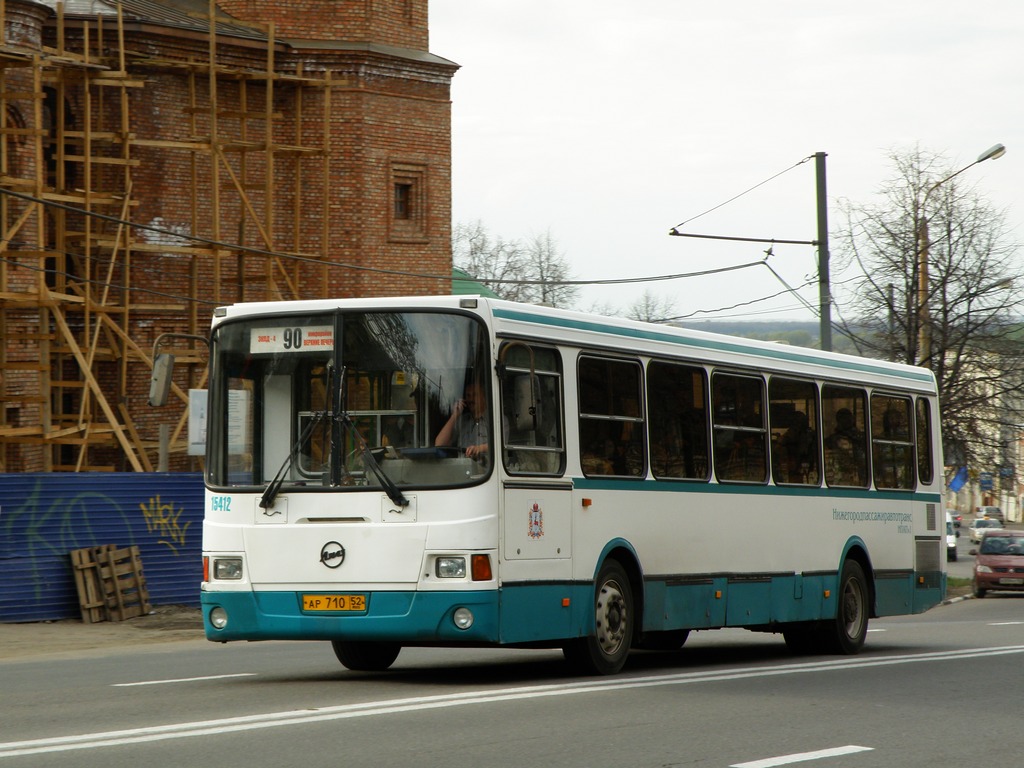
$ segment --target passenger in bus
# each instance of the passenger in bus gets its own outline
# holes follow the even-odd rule
[[[883,415],[883,433],[886,438],[904,438],[908,436],[908,432],[906,420],[903,413],[899,410],[894,408],[889,408]]]
[[[457,401],[453,406],[451,414],[435,438],[435,446],[455,446],[464,451],[464,455],[485,464],[488,459],[490,442],[489,427],[487,416],[488,406],[483,386],[480,382],[474,381],[466,387],[463,398]]]
[[[670,420],[651,421],[651,463],[654,474],[659,477],[686,477],[683,459],[683,448],[682,441],[677,430],[673,427]]]
[[[817,482],[817,439],[815,431],[810,428],[808,417],[803,411],[794,411],[791,416],[790,426],[780,440],[782,459],[778,468],[782,482],[795,483]]]
[[[830,484],[856,486],[867,486],[867,464],[863,433],[858,429],[852,412],[846,408],[841,408],[835,412],[835,428],[825,442],[829,470],[826,477]]]
[[[644,459],[642,443],[643,427],[640,421],[624,421],[615,444],[615,475],[639,477],[643,472],[644,466]],[[635,418],[639,416],[639,405],[637,400],[632,398],[624,398],[618,410],[628,417]]]
[[[854,417],[851,411],[846,408],[840,408],[835,414],[835,428],[825,443],[827,447],[835,449],[853,450],[863,446],[863,434],[857,429]]]
[[[581,462],[585,475],[613,475],[618,474],[615,467],[616,455],[616,443],[609,438],[602,438],[583,442],[583,449],[581,455]]]

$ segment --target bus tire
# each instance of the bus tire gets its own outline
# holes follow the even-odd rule
[[[334,653],[343,666],[352,671],[364,671],[377,672],[387,670],[397,658],[401,650],[401,644],[390,642],[343,641],[336,640],[331,642]]]
[[[870,611],[869,598],[870,593],[864,571],[858,562],[849,558],[843,566],[838,587],[838,602],[835,619],[824,624],[824,637],[826,650],[843,655],[852,655],[858,653],[865,641]]]
[[[562,649],[568,662],[578,670],[589,674],[608,675],[619,673],[625,663],[633,638],[635,612],[633,595],[629,578],[622,566],[616,560],[608,560],[599,571],[595,586],[594,627],[588,636],[571,640]]]

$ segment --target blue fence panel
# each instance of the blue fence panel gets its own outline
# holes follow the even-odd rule
[[[204,497],[202,475],[195,473],[30,473],[22,474],[0,474],[0,622],[24,622],[79,617],[81,613],[69,552],[76,549],[112,544],[118,547],[138,546],[150,601],[154,605],[179,604],[198,605],[201,576],[201,532]]]

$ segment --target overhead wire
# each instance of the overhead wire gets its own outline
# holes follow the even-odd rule
[[[118,217],[94,211],[88,211],[55,201],[45,200],[28,194],[0,188],[1,193],[33,203],[53,207],[80,215],[88,216],[122,226],[155,233],[176,241],[185,240],[210,247],[332,268],[349,269],[374,273],[451,282],[452,275],[391,269],[334,261],[326,262],[322,259],[300,254],[278,251],[222,241],[122,219]],[[474,281],[484,284],[517,285],[609,285],[664,281],[703,276],[744,269],[759,265],[761,260],[736,265],[688,272],[624,278],[609,278],[570,280],[552,280],[473,277]],[[75,253],[56,251],[66,256],[83,256]],[[95,261],[103,262],[100,258],[93,257]],[[9,259],[3,259],[9,263],[16,263]]]
[[[155,233],[173,242],[184,240],[209,247],[337,269],[342,269],[449,282],[452,275],[392,269],[335,261],[329,261],[306,255],[237,244],[132,221],[96,211],[88,211],[68,204],[41,198],[28,194],[0,188],[0,193],[32,203],[48,206],[134,229]],[[740,264],[688,272],[620,278],[576,279],[558,280],[473,277],[474,281],[487,285],[544,285],[589,286],[612,285],[667,281],[719,274],[764,265],[785,285],[785,281],[768,265],[766,258]],[[813,159],[811,155],[723,202],[678,224],[676,229],[728,204]],[[42,270],[11,258],[0,256],[0,261],[42,271],[60,273],[79,282],[102,285],[106,282],[87,278],[61,270]],[[210,305],[217,304],[193,296],[176,294],[133,286],[131,290],[142,293]],[[771,296],[714,310],[700,310],[695,314],[722,311],[774,298],[781,294]],[[85,258],[82,254],[57,251],[66,257]],[[107,263],[101,257],[91,256],[95,263]],[[231,283],[232,287],[239,288],[239,283]]]
[[[789,172],[809,161],[815,158],[813,154],[802,159],[793,165],[788,167],[781,171],[756,184],[744,191],[703,212],[681,222],[672,229],[677,230],[681,227],[729,204],[764,185]]]

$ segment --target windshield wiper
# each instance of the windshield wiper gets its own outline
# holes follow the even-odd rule
[[[326,411],[319,411],[314,413],[275,476],[262,495],[259,506],[268,510],[272,505],[281,488],[289,470],[302,446],[312,433],[313,429],[326,417]]]
[[[380,466],[367,443],[346,410],[340,416],[343,422],[351,431],[365,464],[374,474],[393,503],[403,508],[409,505],[409,501],[398,487],[384,471]]]
[[[334,417],[344,426],[349,429],[364,460],[364,465],[370,469],[376,477],[393,503],[403,508],[409,505],[409,501],[397,486],[379,465],[366,441],[344,406],[346,399],[345,387],[347,379],[346,374],[347,366],[342,366],[337,386],[339,391],[337,392],[338,410]]]
[[[268,509],[272,506],[281,488],[290,468],[298,454],[302,446],[311,435],[316,426],[326,418],[331,409],[332,404],[329,399],[326,409],[312,413],[309,422],[305,427],[280,468],[262,495],[259,504],[261,508]],[[328,363],[326,375],[326,390],[330,394],[333,374],[333,366]]]

